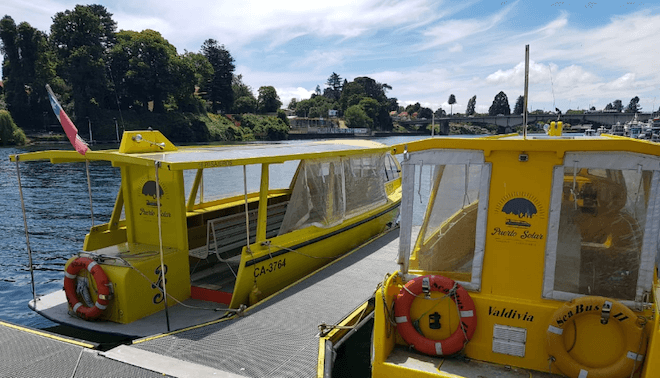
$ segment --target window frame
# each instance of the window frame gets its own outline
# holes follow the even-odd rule
[[[404,160],[402,164],[402,204],[401,212],[399,254],[398,262],[404,274],[408,274],[409,260],[411,252],[413,221],[413,200],[417,189],[415,177],[416,166],[441,165],[482,165],[479,186],[479,203],[475,234],[475,248],[472,263],[472,273],[470,282],[456,281],[470,291],[480,292],[481,288],[484,255],[487,230],[488,207],[492,164],[485,161],[483,150],[469,150],[439,149],[415,152],[408,154],[404,154]],[[430,200],[425,211],[425,217],[431,204]]]
[[[587,295],[554,290],[555,278],[560,220],[564,179],[564,169],[577,167],[591,169],[635,170],[652,172],[648,203],[642,243],[636,291],[634,300],[618,300],[627,306],[636,308],[647,299],[648,294],[652,289],[660,229],[660,157],[624,152],[567,152],[564,157],[564,164],[554,166],[550,208],[545,255],[545,263],[542,298],[567,301]]]

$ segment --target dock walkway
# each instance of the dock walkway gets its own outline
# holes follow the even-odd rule
[[[334,324],[370,297],[387,272],[395,272],[399,233],[397,228],[367,244],[248,310],[243,317],[222,320],[200,327],[136,341],[131,346],[121,346],[105,352],[104,356],[136,366],[173,376],[256,377],[316,377],[319,341],[317,334],[321,323]]]
[[[37,330],[0,321],[0,377],[49,377],[53,378],[104,377],[163,378],[163,374],[120,362],[103,356],[101,352],[91,349],[96,345],[69,339],[45,331]]]

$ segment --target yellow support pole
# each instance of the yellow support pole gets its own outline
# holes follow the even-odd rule
[[[261,175],[261,179],[259,201],[258,213],[257,222],[256,239],[256,243],[262,242],[266,240],[267,214],[267,206],[269,186],[269,164],[262,164]]]

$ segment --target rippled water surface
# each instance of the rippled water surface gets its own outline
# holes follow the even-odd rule
[[[92,223],[85,165],[81,163],[61,164],[52,164],[48,162],[21,162],[20,167],[20,176],[22,184],[29,237],[33,258],[36,294],[41,295],[61,289],[63,284],[63,267],[69,257],[82,249],[84,237]],[[30,310],[26,305],[33,296],[32,292],[22,208],[20,199],[16,163],[9,162],[9,155],[24,153],[36,149],[0,148],[0,191],[2,198],[0,202],[0,301],[0,319],[17,324],[38,328],[50,327],[54,324]],[[120,183],[119,170],[104,162],[90,163],[90,176],[95,224],[106,223],[109,219]],[[390,145],[412,140],[419,137],[393,137],[380,139],[376,141]],[[39,147],[43,149],[61,148],[70,149],[68,145]]]

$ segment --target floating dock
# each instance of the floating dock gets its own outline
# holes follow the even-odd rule
[[[123,345],[101,354],[106,357],[131,365],[169,375],[181,377],[213,376],[218,377],[316,377],[319,342],[318,336],[320,323],[334,324],[338,322],[348,313],[374,294],[374,290],[387,273],[395,269],[398,244],[398,228],[359,248],[331,264],[247,310],[244,316],[221,320],[189,329],[134,341],[131,346]]]
[[[167,376],[157,372],[131,365],[105,357],[102,352],[93,349],[97,345],[64,337],[45,331],[37,330],[0,321],[0,349],[2,357],[0,361],[0,377],[50,377],[54,378],[97,377],[123,377],[152,378]]]

